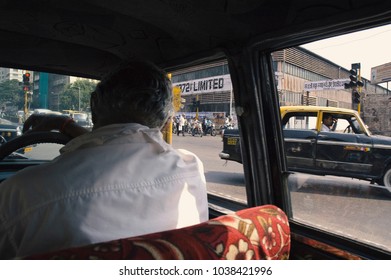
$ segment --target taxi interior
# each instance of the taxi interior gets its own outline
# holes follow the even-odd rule
[[[389,259],[391,255],[390,247],[370,243],[357,237],[332,232],[322,227],[295,219],[288,186],[288,177],[292,174],[287,170],[283,144],[282,130],[279,114],[279,103],[271,55],[274,51],[334,36],[391,23],[391,2],[387,0],[336,0],[225,0],[211,1],[189,0],[76,0],[61,1],[49,0],[1,0],[0,5],[0,67],[6,67],[76,76],[100,80],[102,76],[122,63],[139,58],[151,61],[169,72],[195,67],[208,62],[227,61],[231,77],[235,101],[235,107],[241,134],[246,203],[239,203],[210,194],[210,217],[215,218],[224,214],[221,209],[238,210],[268,204],[279,206],[288,215],[291,234],[291,244],[290,259]],[[1,173],[8,176],[31,163],[1,162]]]

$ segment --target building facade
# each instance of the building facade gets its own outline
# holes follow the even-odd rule
[[[35,72],[33,80],[34,89],[33,93],[37,101],[36,103],[39,108],[50,109],[58,112],[59,106],[59,101],[60,92],[62,92],[67,84],[71,81],[69,76],[53,74],[42,72]]]
[[[346,69],[303,48],[298,47],[286,49],[273,53],[273,58],[277,84],[281,105],[307,105],[330,106],[357,109],[357,104],[354,104],[352,97],[352,89],[344,89],[344,83],[350,81],[350,69]],[[367,95],[376,94],[387,94],[387,89],[377,85],[372,85],[368,79],[361,77],[364,86],[362,88],[361,101],[364,101]],[[338,83],[338,87],[322,87],[325,82],[331,83],[333,82]],[[305,87],[310,84],[321,85],[318,87]]]
[[[11,68],[0,68],[0,83],[8,80],[12,80],[15,79],[19,81],[22,81],[23,77],[23,70]]]
[[[56,74],[40,72],[35,72],[33,79],[34,82],[33,87],[34,91],[33,92],[38,104],[39,108],[43,108],[48,109],[55,111],[60,111],[60,97],[64,90],[68,85],[73,83],[77,80],[82,78],[71,76]]]
[[[344,85],[350,81],[350,69],[346,69],[301,47],[294,47],[275,52],[272,55],[274,65],[276,85],[281,106],[286,105],[306,105],[329,106],[353,109],[357,110],[358,106],[352,94],[352,89],[345,89]],[[235,104],[227,62],[218,62],[213,64],[205,65],[172,73],[172,83],[181,88],[182,96],[185,100],[183,109],[179,112],[194,115],[198,109],[201,116],[228,115],[235,117]],[[372,85],[368,79],[361,77],[363,84],[360,100],[361,115],[371,128],[373,118],[369,118],[369,112],[374,110],[367,106],[382,96],[387,96],[388,90],[380,85]],[[389,128],[384,131],[391,131],[391,123]],[[366,104],[371,99],[371,103]],[[365,119],[368,115],[368,120]]]
[[[185,100],[184,104],[183,112],[195,112],[196,109],[193,102],[199,102],[198,110],[201,112],[224,112],[227,114],[231,114],[233,110],[234,104],[232,86],[227,63],[225,62],[217,62],[219,63],[205,65],[178,72],[172,74],[172,82],[174,86],[178,86],[181,90],[181,96]]]

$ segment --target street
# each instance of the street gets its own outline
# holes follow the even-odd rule
[[[218,154],[221,152],[223,143],[220,135],[214,136],[203,136],[203,137],[187,135],[185,137],[181,136],[173,135],[173,139],[172,143],[175,148],[180,148],[188,150],[196,154],[200,158],[204,165],[205,173],[207,184],[208,192],[235,200],[242,203],[247,203],[245,188],[244,176],[242,164],[236,163],[238,162],[227,161],[220,159]]]
[[[293,219],[299,222],[318,228],[337,233],[342,233],[351,237],[366,241],[370,244],[377,244],[391,250],[391,232],[387,229],[391,228],[391,221],[388,217],[391,210],[391,191],[382,186],[374,185],[366,181],[342,177],[328,176],[316,176],[307,174],[295,173],[289,176],[289,184],[291,208]],[[173,135],[173,146],[191,151],[198,155],[204,164],[208,192],[233,200],[246,203],[245,185],[243,169],[241,164],[234,162],[221,160],[217,154],[223,149],[220,135],[213,137],[209,136],[199,137]]]

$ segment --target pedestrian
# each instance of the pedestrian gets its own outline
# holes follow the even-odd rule
[[[180,133],[182,133],[182,136],[185,136],[184,131],[185,133],[185,121],[184,114],[181,114],[178,121],[178,128],[177,135],[179,136]]]

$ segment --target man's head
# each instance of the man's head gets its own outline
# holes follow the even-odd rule
[[[172,92],[171,83],[165,72],[150,63],[138,61],[134,61],[120,68],[102,79],[91,96],[91,108],[94,128],[117,123],[139,123],[147,126],[153,128],[157,127],[161,128],[173,113],[172,96]]]
[[[323,114],[323,118],[322,120],[323,124],[324,124],[329,127],[333,124],[333,115],[329,113],[325,113]]]

